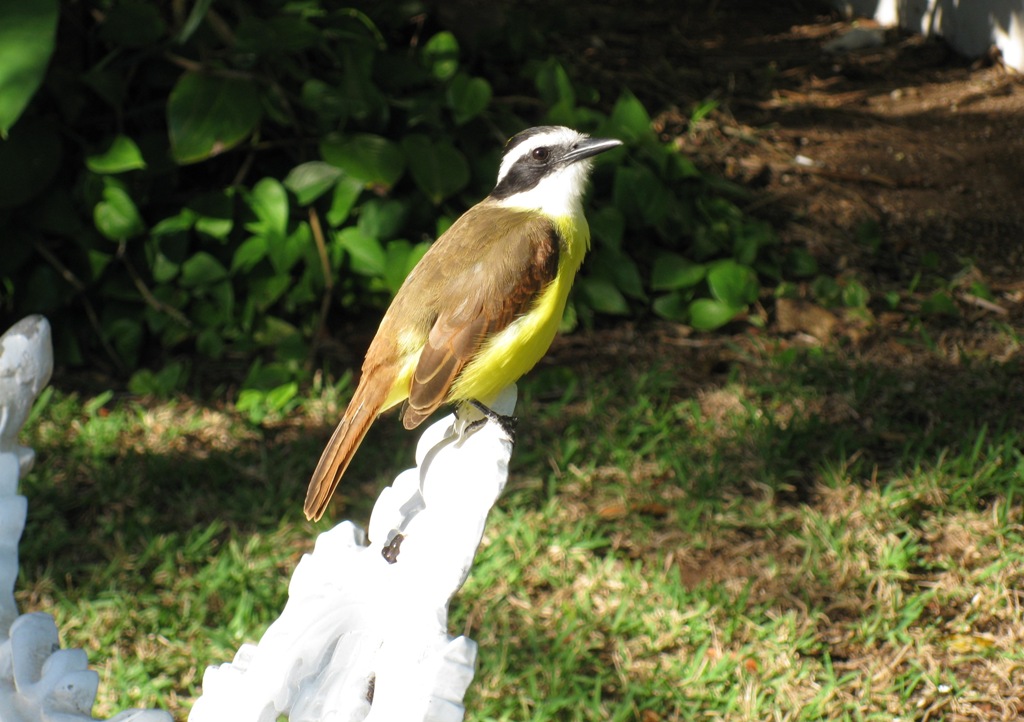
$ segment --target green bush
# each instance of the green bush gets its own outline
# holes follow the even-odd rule
[[[595,314],[634,315],[650,312],[708,330],[732,320],[757,298],[760,275],[775,274],[770,228],[742,214],[726,193],[653,132],[647,109],[627,91],[607,93],[574,85],[561,61],[544,57],[539,21],[464,39],[432,25],[430,13],[416,3],[367,11],[309,0],[296,2],[196,0],[192,5],[136,0],[0,2],[0,213],[4,250],[0,257],[0,304],[6,317],[41,311],[51,317],[59,361],[130,375],[136,392],[166,392],[185,383],[198,358],[251,365],[245,405],[286,409],[338,310],[353,315],[383,307],[433,239],[492,187],[503,140],[527,124],[558,123],[624,139],[628,147],[600,158],[590,202],[595,248],[574,293],[570,317],[590,322]],[[527,115],[494,98],[534,93],[542,103]]]

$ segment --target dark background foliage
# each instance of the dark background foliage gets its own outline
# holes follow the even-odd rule
[[[5,322],[32,312],[46,313],[54,327],[58,362],[130,379],[136,393],[165,393],[225,373],[241,379],[253,405],[285,406],[314,366],[331,365],[331,341],[347,323],[377,316],[431,241],[492,186],[503,140],[529,124],[556,123],[623,139],[627,147],[600,159],[589,200],[594,246],[567,312],[566,325],[598,322],[602,316],[658,315],[708,331],[745,315],[763,282],[783,272],[814,273],[813,261],[804,253],[781,258],[770,227],[738,210],[741,189],[705,175],[653,131],[648,109],[626,88],[591,87],[574,79],[572,66],[548,55],[550,36],[585,31],[585,18],[564,16],[555,3],[529,4],[529,12],[455,12],[427,3],[347,5],[317,2],[199,0],[193,4],[127,0],[42,1],[28,11],[7,0],[12,24],[44,30],[8,44],[8,54],[39,75],[37,84],[0,81],[0,220],[5,251],[0,256],[0,306]],[[694,109],[699,118],[714,105]]]

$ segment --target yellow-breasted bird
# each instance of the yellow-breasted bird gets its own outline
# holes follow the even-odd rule
[[[368,429],[380,413],[404,401],[402,420],[406,429],[413,429],[443,404],[466,402],[485,405],[532,368],[549,348],[558,327],[572,282],[590,244],[589,228],[581,204],[593,156],[622,144],[619,140],[593,138],[566,127],[544,126],[523,130],[506,143],[494,191],[467,211],[436,241],[409,274],[388,309],[365,356],[360,381],[313,474],[304,507],[307,518],[319,519]]]

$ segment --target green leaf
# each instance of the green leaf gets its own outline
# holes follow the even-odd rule
[[[273,236],[268,239],[268,251],[269,258],[276,272],[282,275],[287,274],[302,257],[307,247],[311,246],[313,242],[311,230],[307,222],[301,222],[292,233],[286,236]]]
[[[262,319],[262,326],[254,335],[254,340],[262,347],[279,347],[297,336],[301,336],[301,332],[292,324],[283,319],[273,316],[267,316]],[[282,368],[278,365],[274,365],[270,368]]]
[[[486,108],[492,98],[492,90],[490,85],[485,79],[477,77],[472,78],[465,74],[459,73],[453,80],[448,90],[448,104],[452,109],[456,125],[462,125],[478,115]]]
[[[552,107],[562,105],[570,109],[576,105],[576,95],[569,77],[562,65],[552,57],[543,64],[537,73],[534,80],[540,98],[547,106]]]
[[[289,216],[289,204],[286,190],[280,182],[273,178],[264,178],[259,181],[247,195],[249,206],[258,219],[257,223],[247,224],[246,228],[254,233],[265,235],[273,239],[283,238],[286,234]]]
[[[942,291],[937,291],[930,296],[921,304],[921,311],[923,314],[956,317],[960,315],[959,309],[948,292]]]
[[[357,227],[366,235],[382,240],[394,239],[402,227],[406,216],[406,203],[393,199],[372,198],[360,205]]]
[[[202,292],[197,302],[193,303],[193,310],[190,315],[199,327],[222,327],[231,323],[234,303],[234,292],[230,280],[227,279],[200,287]]]
[[[469,183],[470,177],[469,165],[464,155],[447,141],[433,142],[425,136],[417,134],[403,137],[402,146],[407,158],[411,174],[418,187],[437,205],[446,198],[461,190]]]
[[[841,288],[838,282],[830,276],[826,275],[819,275],[812,281],[810,286],[813,297],[822,305],[827,306],[831,306],[839,303],[841,295]]]
[[[219,329],[211,328],[205,328],[196,336],[196,350],[203,356],[213,359],[217,359],[222,357],[225,345],[222,334]]]
[[[650,116],[643,104],[629,91],[623,91],[612,111],[609,122],[612,128],[612,135],[627,141],[635,141],[647,138],[654,139]]]
[[[254,389],[242,389],[239,393],[236,403],[236,410],[246,414],[252,424],[260,424],[267,415],[265,404],[265,400],[266,392]]]
[[[268,250],[267,239],[263,236],[252,236],[240,244],[233,254],[231,265],[231,273],[238,271],[245,273],[250,271],[262,260],[267,256]]]
[[[170,281],[176,276],[180,269],[180,264],[175,263],[162,254],[158,254],[153,260],[151,264],[151,270],[154,280],[158,283],[165,283]]]
[[[157,235],[156,228],[151,229],[146,240],[147,255],[150,259],[150,268],[154,279],[157,283],[162,284],[169,282],[179,274],[181,264],[187,257],[187,250],[189,243],[188,235],[183,231],[175,232],[165,232],[170,224],[176,217],[172,217],[157,225],[164,225],[165,231]]]
[[[58,0],[0,0],[0,97],[0,138],[6,139],[11,128],[21,115],[42,82],[48,64],[54,50],[58,17]]]
[[[236,405],[237,410],[246,414],[250,422],[256,424],[262,423],[269,416],[279,414],[293,408],[297,403],[296,398],[299,388],[297,382],[289,381],[278,386],[265,390],[257,388],[244,388],[240,391]]]
[[[337,237],[338,241],[351,257],[352,270],[361,275],[373,277],[382,276],[386,270],[386,253],[379,240],[365,234],[357,228],[349,227],[338,232]]]
[[[708,268],[703,264],[694,263],[679,254],[665,252],[656,257],[652,268],[651,287],[655,290],[675,290],[693,287],[704,279]]]
[[[102,199],[94,208],[94,222],[98,230],[107,238],[114,241],[123,241],[139,235],[145,230],[145,226],[135,204],[126,190],[121,185],[108,181],[102,193]]]
[[[107,390],[90,399],[83,404],[83,412],[88,417],[95,417],[100,411],[104,407],[110,402],[114,395],[113,391]]]
[[[655,313],[659,316],[668,320],[679,322],[687,322],[689,319],[689,299],[688,295],[677,292],[673,292],[659,297],[654,300],[652,307]]]
[[[94,249],[90,249],[87,254],[91,274],[90,278],[94,280],[99,278],[112,259],[112,254],[100,252]]]
[[[239,144],[254,130],[262,115],[259,91],[254,81],[235,78],[227,78],[187,71],[179,79],[168,98],[167,117],[173,159],[180,164],[194,163],[218,154]]]
[[[364,184],[360,181],[348,176],[343,176],[335,185],[331,206],[326,215],[327,222],[332,227],[336,228],[342,225],[349,216],[364,188]]]
[[[266,402],[268,407],[274,411],[284,411],[291,401],[297,396],[299,388],[298,383],[293,381],[277,387],[266,394]]]
[[[139,370],[133,374],[128,383],[129,390],[135,395],[168,396],[182,388],[188,376],[188,367],[180,362],[170,362],[157,373],[147,369]]]
[[[129,137],[122,135],[117,135],[112,140],[109,146],[102,152],[88,156],[85,161],[88,169],[98,174],[113,174],[145,168],[146,164],[136,143]]]
[[[249,285],[249,299],[254,300],[255,308],[262,312],[271,307],[289,288],[293,283],[291,278],[287,275],[274,275],[264,278],[254,278],[248,281]]]
[[[388,189],[401,177],[405,169],[405,157],[398,145],[380,136],[363,133],[359,133],[340,138],[325,140],[320,147],[322,157],[328,163],[341,169],[349,176],[358,180],[368,186],[382,186]]]
[[[692,302],[689,307],[690,324],[698,331],[710,331],[725,325],[743,311],[742,307],[737,308],[720,300],[703,298]]]
[[[615,249],[620,249],[625,229],[625,218],[621,210],[611,205],[605,205],[596,212],[588,215],[590,219],[590,227],[595,238],[605,246]]]
[[[562,101],[550,107],[543,117],[544,123],[551,125],[559,125],[567,127],[576,127],[586,125],[585,121],[581,119],[584,111],[564,101]]]
[[[181,282],[183,286],[195,288],[211,286],[228,277],[228,272],[218,260],[207,252],[201,251],[188,258],[182,265]]]
[[[284,186],[296,196],[299,205],[304,206],[308,205],[332,188],[342,175],[341,170],[335,166],[321,161],[311,161],[298,165],[290,171],[284,180]]]
[[[201,24],[213,0],[196,0],[192,6],[188,16],[185,21],[180,30],[177,40],[180,45],[186,43],[191,36]]]
[[[340,126],[339,122],[347,118],[352,109],[353,104],[348,96],[337,87],[318,79],[314,78],[306,80],[303,84],[301,92],[301,101],[303,106],[313,112],[323,122],[333,122]],[[345,75],[347,84],[355,84],[358,89],[358,81]]]
[[[969,293],[973,296],[994,302],[996,299],[991,287],[983,281],[979,280],[973,280],[969,286]]]
[[[624,253],[620,253],[615,264],[613,279],[620,290],[627,295],[635,299],[646,300],[647,298],[639,269],[635,261]]]
[[[620,166],[616,169],[613,187],[613,194],[615,205],[628,215],[643,219],[644,224],[648,226],[657,226],[664,221],[674,200],[671,192],[659,178],[647,167]]]
[[[425,240],[409,248],[409,241],[393,241],[387,245],[387,269],[384,273],[384,282],[392,294],[398,293],[398,290],[423,256],[431,247]]]
[[[459,45],[457,40],[453,34],[447,31],[443,31],[433,35],[423,46],[423,62],[437,80],[447,80],[455,74],[458,68]]]
[[[627,296],[638,299],[646,300],[646,295],[640,273],[635,261],[620,250],[614,249],[607,249],[595,255],[590,275],[594,278],[607,279],[620,291]]]
[[[123,360],[126,366],[132,366],[136,365],[143,338],[143,330],[142,323],[138,320],[123,318],[119,318],[104,324],[104,333],[116,351],[119,358]]]
[[[844,306],[851,308],[866,308],[870,300],[870,291],[862,284],[856,280],[850,280],[844,286],[842,292],[842,302]]]
[[[234,226],[234,205],[231,190],[218,192],[210,192],[194,198],[188,202],[187,208],[196,214],[195,230],[206,235],[224,242]]]
[[[747,266],[738,263],[730,259],[714,262],[709,268],[707,274],[707,280],[708,286],[714,298],[732,308],[741,308],[757,300],[760,288],[757,277],[753,270]]]
[[[817,274],[819,269],[816,259],[804,248],[800,247],[795,247],[787,255],[785,259],[785,266],[787,270],[787,275],[797,278],[808,278]]]
[[[693,161],[680,153],[672,152],[669,163],[668,174],[670,180],[679,180],[700,178],[702,174]]]
[[[389,291],[394,295],[403,283],[408,271],[408,259],[412,251],[412,244],[406,240],[396,240],[387,244],[386,251],[386,264],[384,276],[385,283]]]
[[[283,363],[272,363],[264,364],[257,359],[252,365],[242,385],[244,389],[255,390],[267,392],[294,379],[294,373]]]
[[[625,298],[619,290],[610,280],[599,278],[586,277],[578,280],[576,285],[591,308],[598,312],[613,315],[629,315],[629,306]]]
[[[413,245],[408,241],[400,239],[388,243],[386,249],[387,259],[384,277],[385,284],[393,296],[399,289],[408,275],[430,247],[429,242],[423,242]]]
[[[150,230],[150,235],[155,236],[168,235],[186,232],[192,228],[196,220],[196,214],[188,208],[183,208],[180,212],[175,215],[164,219],[156,223]]]

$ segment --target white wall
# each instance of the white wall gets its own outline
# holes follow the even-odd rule
[[[994,43],[1000,50],[1005,64],[1024,73],[1024,0],[833,0],[834,4],[844,11],[855,15],[873,17],[884,25],[893,26],[898,25],[910,31],[943,36],[958,52],[971,57],[983,55]]]

